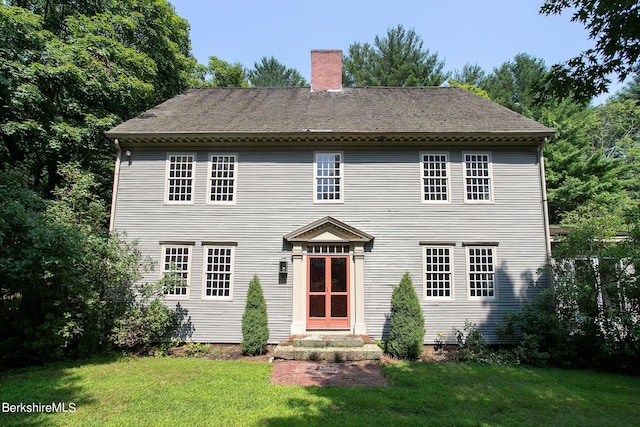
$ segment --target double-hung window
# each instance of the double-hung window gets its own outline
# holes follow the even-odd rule
[[[169,246],[163,246],[162,270],[165,296],[169,297],[188,298],[190,277],[191,246],[179,245],[171,245]]]
[[[209,180],[208,203],[219,204],[231,204],[235,203],[236,194],[237,172],[237,154],[232,154],[214,153],[210,154],[209,169]]]
[[[421,153],[421,170],[423,193],[423,202],[449,202],[449,182],[448,159],[448,154],[444,153]]]
[[[453,295],[453,246],[423,246],[424,284],[424,297],[427,299],[452,299]]]
[[[208,299],[232,299],[233,295],[234,250],[234,246],[218,245],[209,245],[204,247],[204,275],[203,298]]]
[[[495,247],[491,246],[467,246],[467,263],[468,283],[469,297],[474,298],[496,298]]]
[[[343,179],[343,153],[315,152],[314,168],[315,188],[315,202],[339,202],[343,201],[343,190],[344,186]]]
[[[492,201],[492,187],[491,156],[487,153],[465,153],[463,156],[463,165],[465,181],[465,202],[488,202]]]
[[[168,153],[167,158],[166,185],[166,203],[193,203],[195,167],[195,154],[184,154]]]

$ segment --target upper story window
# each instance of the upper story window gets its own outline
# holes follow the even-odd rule
[[[177,297],[188,298],[188,293],[190,277],[191,246],[163,246],[162,274],[165,285],[165,296],[170,297]]]
[[[220,154],[216,153],[210,155],[209,170],[209,182],[208,203],[231,204],[235,203],[237,172],[237,154]]]
[[[315,183],[316,187],[315,194],[315,201],[320,202],[338,202],[343,200],[343,168],[342,153],[337,153],[315,152],[314,171]]]
[[[424,275],[424,292],[425,298],[444,299],[452,299],[453,285],[453,246],[423,246]]]
[[[203,298],[232,299],[234,265],[234,246],[205,246],[204,263],[204,277]]]
[[[465,184],[465,201],[470,202],[475,202],[492,201],[491,164],[491,158],[489,153],[465,153],[463,157]]]
[[[446,153],[421,153],[422,165],[421,171],[423,188],[423,201],[428,202],[445,202],[449,201],[449,185],[448,156]]]
[[[166,188],[166,203],[193,203],[195,166],[195,154],[173,154],[169,153],[167,157]]]
[[[467,253],[468,263],[467,267],[468,273],[468,278],[469,296],[473,298],[495,298],[496,294],[495,261],[495,248],[490,246],[478,246],[474,247],[467,247]]]

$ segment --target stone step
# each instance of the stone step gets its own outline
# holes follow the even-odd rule
[[[380,360],[382,356],[382,350],[375,344],[364,344],[358,347],[298,347],[288,344],[281,344],[276,347],[273,354],[275,358],[290,360],[299,360],[318,361],[339,362],[373,360]]]
[[[340,347],[353,348],[364,347],[364,339],[360,336],[322,335],[312,335],[310,336],[293,338],[293,347],[310,348]]]

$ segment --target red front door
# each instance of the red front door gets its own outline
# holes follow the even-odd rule
[[[307,328],[315,329],[332,328],[350,328],[349,313],[349,258],[338,256],[309,256],[308,261],[307,314]]]

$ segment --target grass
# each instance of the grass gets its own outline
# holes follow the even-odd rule
[[[26,370],[11,371],[0,374],[0,402],[18,404],[63,402],[76,404],[76,411],[64,413],[0,413],[0,426],[58,425],[79,426],[123,425],[292,426],[408,426],[431,425],[464,426],[624,426],[640,425],[640,378],[580,371],[447,363],[400,363],[385,366],[384,372],[392,384],[387,388],[290,387],[269,384],[271,365],[263,362],[223,361],[196,359],[110,357],[93,359],[89,362],[57,364]]]

